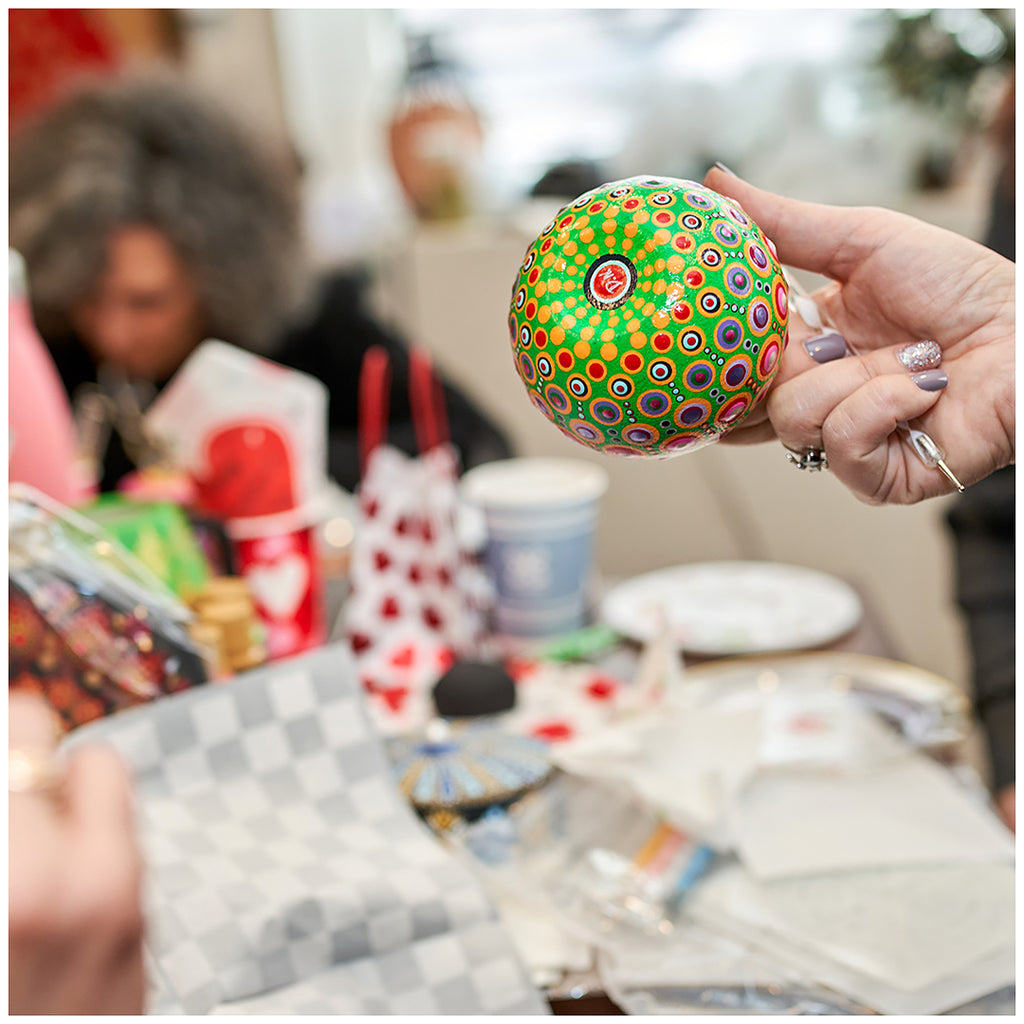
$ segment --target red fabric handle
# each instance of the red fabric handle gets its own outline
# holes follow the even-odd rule
[[[372,452],[384,441],[388,416],[391,368],[387,351],[380,346],[373,346],[366,351],[362,363],[359,386],[359,404],[358,413],[361,474],[365,475]]]
[[[429,355],[423,349],[415,348],[410,351],[410,401],[417,440],[421,452],[426,452],[441,444],[446,443],[449,435],[442,387],[440,380],[433,371]]]

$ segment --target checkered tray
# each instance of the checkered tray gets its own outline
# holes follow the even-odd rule
[[[380,743],[365,714],[348,650],[336,646],[164,699],[81,728],[65,742],[70,747],[99,741],[111,743],[130,762],[136,777],[140,834],[147,862],[146,898],[151,1013],[190,1014],[508,1014],[545,1013],[546,1005],[531,983],[495,910],[477,880],[444,850],[399,795]]]

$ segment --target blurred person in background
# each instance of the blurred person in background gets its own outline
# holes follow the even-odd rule
[[[101,490],[110,490],[136,466],[138,414],[201,341],[212,336],[321,379],[330,391],[328,470],[337,483],[352,491],[358,482],[357,395],[362,354],[374,344],[385,348],[392,359],[389,440],[409,453],[417,451],[408,394],[408,352],[403,342],[380,325],[365,308],[363,276],[339,271],[315,283],[307,269],[300,232],[296,174],[276,165],[223,114],[170,78],[122,79],[82,87],[29,122],[12,136],[10,152],[10,244],[25,257],[34,319],[73,401],[80,386],[97,382],[111,394],[113,408],[128,408],[124,420],[116,420],[102,462]],[[464,394],[444,384],[450,431],[464,468],[511,454],[506,438]]]
[[[987,737],[992,783],[1000,813],[1012,829],[1015,823],[1015,466],[1009,465],[974,485],[956,501],[947,518],[954,537],[957,578],[957,599],[968,623],[971,652],[974,707]],[[984,244],[1007,259],[1015,262],[1015,77],[1011,75],[992,125],[998,165],[992,193]]]

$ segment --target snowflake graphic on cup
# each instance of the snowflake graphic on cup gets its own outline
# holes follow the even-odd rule
[[[504,567],[510,586],[516,590],[534,592],[542,592],[550,587],[552,580],[552,567],[550,554],[547,548],[540,546],[519,546],[508,548],[503,554]]]

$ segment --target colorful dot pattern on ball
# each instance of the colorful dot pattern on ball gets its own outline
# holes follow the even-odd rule
[[[788,338],[788,292],[773,244],[735,202],[692,181],[661,177],[633,177],[593,189],[559,211],[527,251],[512,292],[509,327],[516,367],[535,407],[569,437],[590,448],[612,454],[668,457],[705,446],[741,422],[774,377]]]

